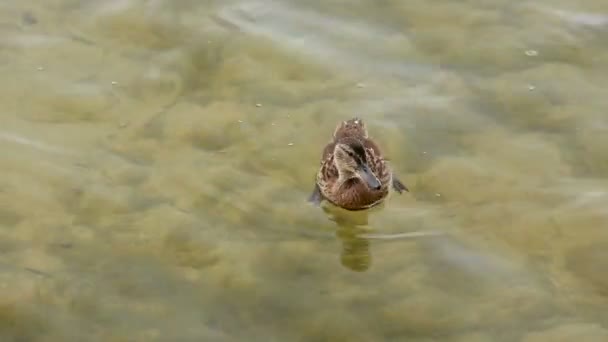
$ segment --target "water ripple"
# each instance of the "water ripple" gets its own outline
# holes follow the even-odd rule
[[[363,22],[354,22],[321,14],[310,10],[292,7],[272,1],[248,2],[222,8],[216,16],[217,22],[236,28],[245,33],[265,37],[291,51],[314,59],[320,63],[327,63],[330,68],[347,68],[358,73],[365,72],[387,76],[410,77],[421,77],[435,69],[427,64],[412,62],[403,62],[408,56],[407,46],[411,43],[406,35]],[[395,51],[391,46],[401,47]]]

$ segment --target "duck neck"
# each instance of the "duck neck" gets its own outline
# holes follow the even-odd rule
[[[339,175],[338,179],[336,183],[336,188],[339,189],[343,188],[344,186],[348,184],[348,182],[357,177],[351,172],[346,172],[342,170],[338,169],[338,173]]]

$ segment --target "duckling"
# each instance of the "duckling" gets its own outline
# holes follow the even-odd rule
[[[394,174],[376,143],[369,137],[365,123],[360,118],[356,117],[338,124],[334,132],[332,141],[327,144],[323,151],[319,170],[316,176],[316,184],[308,201],[318,205],[324,200],[344,209],[353,211],[369,209],[383,202],[387,197],[391,188],[399,193],[409,190]]]

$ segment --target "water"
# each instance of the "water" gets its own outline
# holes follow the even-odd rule
[[[608,64],[608,5],[603,1],[517,3],[504,0],[474,1],[314,1],[48,1],[3,2],[0,6],[0,104],[0,336],[3,341],[540,341],[568,340],[601,341],[608,340],[608,251],[608,117],[606,111]],[[357,115],[364,119],[411,193],[393,196],[385,206],[366,215],[323,210],[307,204],[321,151],[339,121]]]

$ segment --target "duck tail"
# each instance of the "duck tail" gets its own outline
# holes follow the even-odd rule
[[[368,136],[367,129],[365,124],[358,116],[353,118],[342,122],[338,124],[335,130],[333,135],[335,140],[349,136],[367,138]]]

